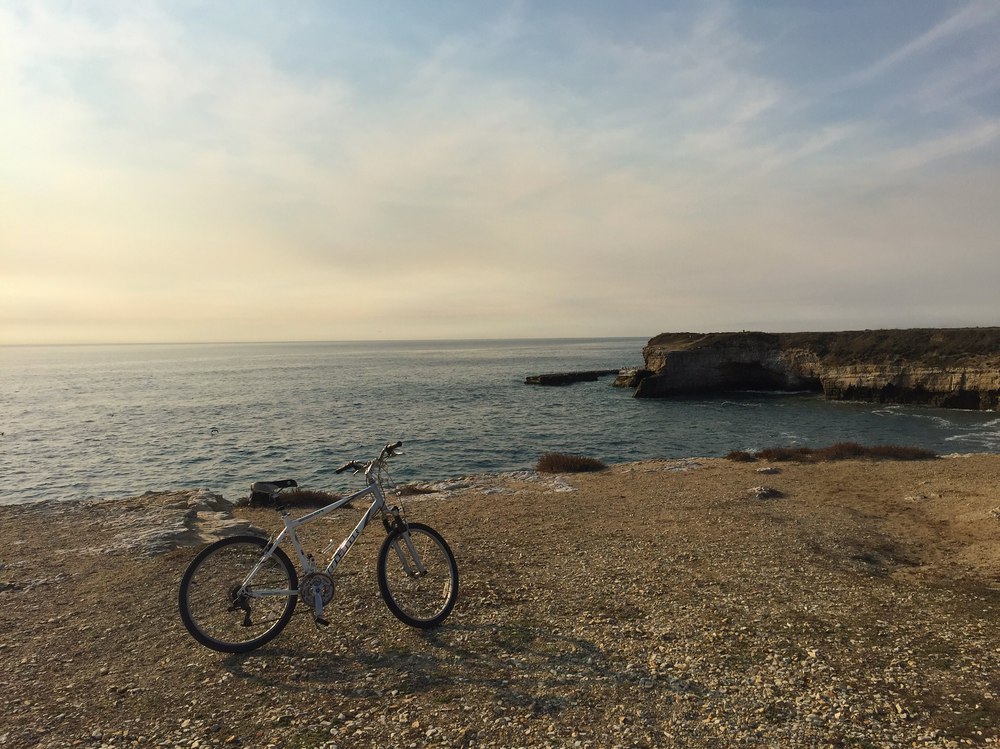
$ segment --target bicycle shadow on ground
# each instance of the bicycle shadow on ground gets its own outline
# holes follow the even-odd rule
[[[445,704],[472,692],[504,707],[515,707],[537,716],[555,714],[597,689],[631,691],[647,685],[649,672],[626,667],[618,655],[606,652],[586,637],[552,630],[550,625],[530,619],[513,617],[503,622],[456,623],[425,631],[405,630],[401,636],[374,638],[368,634],[329,633],[336,638],[337,651],[268,646],[256,653],[226,657],[225,666],[233,675],[252,685],[284,691],[309,693],[314,691],[349,702],[389,697],[400,699],[420,695],[425,700]],[[660,685],[675,693],[698,694],[702,691],[694,681],[680,682]]]

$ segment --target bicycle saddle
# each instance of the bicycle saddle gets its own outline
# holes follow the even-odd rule
[[[272,494],[282,489],[295,487],[299,486],[294,479],[287,479],[285,480],[254,482],[251,486],[251,490]]]
[[[279,491],[286,488],[297,487],[298,485],[296,481],[292,479],[255,482],[251,485],[251,492],[249,502],[250,506],[256,506],[260,505],[267,506],[273,505],[275,498]]]

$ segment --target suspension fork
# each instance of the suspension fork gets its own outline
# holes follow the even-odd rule
[[[417,577],[425,575],[427,571],[408,531],[408,525],[402,517],[399,507],[393,507],[383,513],[382,521],[388,535],[400,531],[398,536],[391,543],[392,548],[399,559],[408,577]],[[404,542],[405,553],[399,542],[401,538]]]
[[[382,522],[387,534],[390,534],[400,528],[406,529],[406,524],[402,517],[400,508],[393,505],[393,507],[384,509],[381,516]]]

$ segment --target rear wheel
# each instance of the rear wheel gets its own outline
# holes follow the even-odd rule
[[[279,634],[291,618],[297,601],[297,577],[293,564],[279,547],[266,560],[260,561],[269,543],[258,536],[236,536],[223,539],[207,547],[195,557],[184,574],[179,588],[179,607],[182,621],[191,635],[202,644],[220,652],[237,653],[250,651],[263,645]],[[246,579],[259,563],[259,567],[251,579]]]
[[[429,526],[417,523],[411,523],[393,530],[385,540],[379,553],[377,568],[378,581],[381,594],[391,612],[410,627],[429,628],[438,625],[447,617],[454,605],[458,594],[458,568],[453,554],[441,535]]]

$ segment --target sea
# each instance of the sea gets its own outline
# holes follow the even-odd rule
[[[4,346],[0,355],[0,504],[133,496],[148,491],[205,488],[235,500],[245,496],[252,481],[293,478],[303,487],[341,492],[357,487],[358,478],[333,473],[345,461],[371,459],[385,443],[403,440],[402,454],[392,463],[394,480],[432,482],[474,474],[530,470],[544,452],[559,452],[598,458],[610,464],[649,459],[722,456],[734,450],[756,450],[774,446],[822,446],[840,441],[921,446],[943,454],[1000,451],[1000,420],[997,413],[826,401],[816,394],[741,392],[710,397],[636,400],[631,390],[612,387],[612,377],[560,387],[527,386],[524,379],[531,374],[640,366],[645,338],[602,339],[55,346]]]

